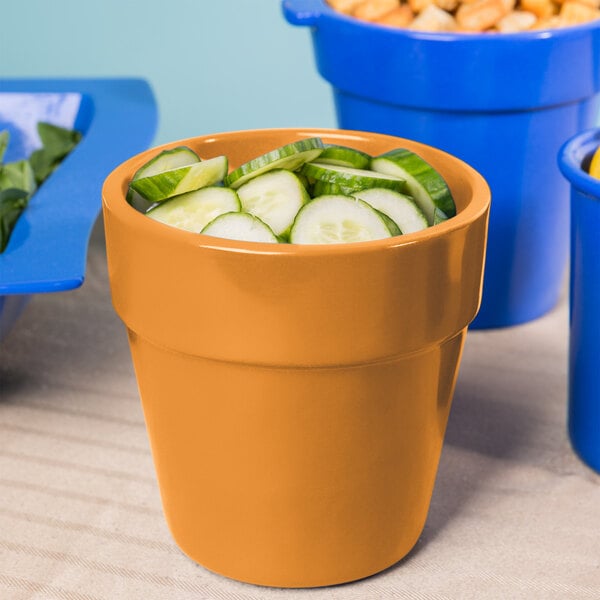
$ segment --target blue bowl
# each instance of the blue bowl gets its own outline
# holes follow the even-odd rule
[[[515,325],[537,318],[553,307],[560,297],[568,260],[569,218],[568,185],[557,168],[556,155],[563,142],[577,132],[594,125],[600,108],[600,21],[569,28],[513,34],[429,33],[382,26],[345,16],[331,9],[324,0],[283,0],[284,17],[292,24],[310,27],[318,71],[331,84],[340,128],[383,132],[423,142],[446,151],[469,163],[484,176],[493,191],[482,303],[471,329]]]
[[[83,133],[82,140],[32,197],[28,206],[17,222],[7,247],[0,255],[0,341],[4,338],[33,294],[71,290],[82,285],[85,275],[87,250],[90,233],[101,207],[101,187],[106,176],[122,161],[148,147],[153,140],[157,123],[157,109],[153,93],[148,83],[140,79],[116,79],[0,79],[0,130],[9,129],[10,141],[5,160],[9,161],[27,157],[38,144],[36,123],[41,120],[65,127],[74,127]]]
[[[581,133],[573,137],[561,148],[558,159],[560,170],[571,185],[571,245],[569,365],[568,386],[569,399],[568,426],[571,441],[576,453],[591,467],[600,473],[600,379],[598,371],[600,364],[600,254],[600,181],[587,174],[592,154],[600,145],[600,127]]]

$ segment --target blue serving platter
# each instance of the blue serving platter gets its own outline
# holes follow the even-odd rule
[[[32,150],[40,145],[36,129],[38,120],[77,129],[84,135],[78,145],[33,195],[28,206],[17,222],[7,247],[0,255],[0,340],[5,337],[32,294],[72,290],[82,285],[85,275],[88,243],[92,228],[101,208],[101,190],[104,179],[117,165],[150,145],[156,132],[158,113],[154,94],[147,81],[136,78],[108,78],[104,79],[0,79],[0,130],[8,129],[10,138],[8,150],[4,158],[6,162],[28,157]]]

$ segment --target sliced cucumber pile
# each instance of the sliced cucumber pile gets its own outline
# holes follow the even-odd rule
[[[228,159],[224,155],[202,160],[193,150],[184,146],[161,152],[141,167],[130,181],[127,199],[134,207],[156,221],[190,232],[237,240],[270,243],[321,244],[368,241],[417,232],[442,222],[457,214],[450,190],[440,174],[417,154],[400,148],[375,157],[349,147],[323,143],[320,138],[307,138],[283,146],[249,161],[228,173]]]

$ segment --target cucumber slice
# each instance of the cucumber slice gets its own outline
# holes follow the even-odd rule
[[[186,146],[181,146],[168,150],[164,150],[147,162],[137,170],[132,179],[134,180],[155,175],[165,171],[181,167],[200,162],[198,155]],[[136,191],[130,187],[126,196],[126,199],[137,211],[145,213],[154,205],[154,202],[148,200],[143,197]]]
[[[309,180],[322,181],[355,191],[376,187],[392,189],[401,192],[406,191],[406,180],[395,175],[386,174],[364,169],[358,169],[327,164],[315,161],[304,164],[301,171]]]
[[[156,203],[145,199],[137,192],[130,187],[129,186],[126,196],[126,201],[134,208],[138,211],[146,214],[148,210],[156,204]]]
[[[262,221],[258,218],[248,213],[240,212],[230,212],[217,217],[203,228],[202,234],[229,239],[255,242],[278,243],[278,240],[271,229]]]
[[[140,167],[133,176],[133,180],[152,176],[170,170],[200,162],[198,155],[187,146],[180,146],[175,148],[163,151]]]
[[[230,188],[218,187],[206,187],[191,192],[185,193],[164,201],[156,205],[146,213],[152,219],[177,228],[192,232],[199,232],[210,222],[220,215],[230,212],[240,211],[241,207],[239,199],[236,192]]]
[[[336,184],[321,180],[315,180],[311,188],[311,194],[313,198],[323,195],[344,195],[351,196],[358,191],[355,188],[348,186]]]
[[[133,179],[140,179],[175,169],[200,162],[200,158],[192,149],[185,146],[177,146],[177,148],[173,148],[159,152],[156,156],[145,163],[134,173]],[[147,200],[140,194],[130,187],[128,188],[126,199],[137,211],[145,213],[156,203],[151,200]]]
[[[410,197],[392,190],[381,188],[373,188],[354,193],[354,196],[366,202],[374,208],[387,215],[395,222],[404,234],[420,231],[428,227],[428,222],[423,212]]]
[[[398,226],[395,221],[394,221],[387,215],[383,212],[376,209],[374,209],[377,213],[384,221],[391,235],[394,236],[402,235],[402,232]]]
[[[448,220],[449,217],[439,208],[437,206],[434,211],[433,220],[433,225],[436,225],[444,221]]]
[[[159,202],[171,197],[221,182],[226,174],[228,162],[226,156],[217,156],[217,157],[198,162],[191,165],[181,167],[130,181],[130,187],[148,201]]]
[[[306,162],[313,160],[319,156],[324,147],[321,139],[316,137],[302,140],[285,145],[258,157],[242,165],[228,174],[225,180],[225,185],[236,189],[253,178],[274,169],[286,169],[294,172]]]
[[[378,172],[404,178],[407,184],[408,192],[423,211],[430,225],[434,223],[434,212],[436,207],[440,209],[449,217],[456,215],[456,208],[450,191],[446,183],[439,173],[428,163],[416,154],[406,149],[395,149],[371,160],[371,168]]]
[[[301,208],[291,228],[290,242],[300,244],[323,244],[356,242],[387,238],[392,236],[382,216],[362,200],[340,195],[319,196]]]
[[[368,169],[372,157],[368,154],[356,149],[344,146],[336,145],[326,145],[323,151],[318,158],[319,162],[323,163],[355,168],[362,169]]]
[[[311,186],[307,178],[303,175],[297,171],[294,173],[308,193],[308,191]]]
[[[304,186],[298,177],[290,171],[282,169],[267,172],[250,180],[237,189],[243,211],[250,213],[259,218],[267,224],[277,236],[286,237],[297,213],[304,204],[310,199]]]

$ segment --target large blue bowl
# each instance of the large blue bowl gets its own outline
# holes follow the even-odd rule
[[[576,27],[512,34],[427,33],[382,26],[345,16],[331,9],[324,0],[283,0],[284,17],[293,24],[310,27],[318,71],[332,86],[339,127],[343,128],[381,132],[413,139],[442,149],[466,161],[483,175],[493,190],[482,305],[471,328],[484,328],[514,325],[539,317],[555,305],[561,294],[568,256],[569,220],[568,185],[557,168],[556,156],[562,143],[576,133],[595,124],[600,104],[600,20]]]
[[[585,131],[571,138],[562,148],[559,154],[559,165],[562,172],[571,185],[571,244],[569,370],[568,382],[569,398],[568,425],[571,442],[578,455],[591,467],[600,473],[600,308],[600,180],[590,176],[587,172],[592,154],[600,145],[600,128]]]
[[[70,290],[82,285],[85,275],[87,250],[90,233],[101,207],[101,187],[106,176],[122,161],[146,148],[153,140],[157,123],[157,109],[154,95],[148,83],[142,79],[123,78],[115,79],[0,79],[0,130],[9,129],[10,141],[6,161],[27,157],[38,144],[35,124],[40,120],[67,127],[73,127],[83,132],[83,138],[74,150],[36,192],[16,225],[7,247],[0,255],[0,340],[6,336],[32,294]]]

